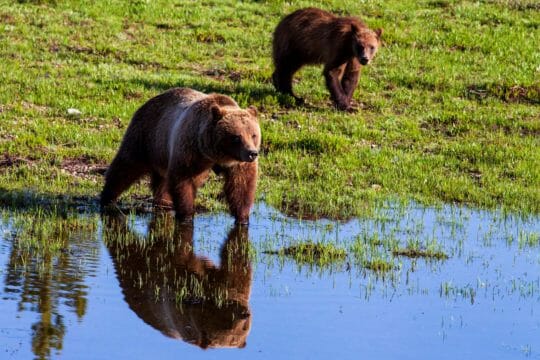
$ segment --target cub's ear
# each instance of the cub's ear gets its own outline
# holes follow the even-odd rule
[[[225,114],[223,110],[217,104],[213,104],[211,107],[212,118],[214,122],[216,122],[221,119],[222,119]]]
[[[377,36],[377,37],[380,41],[380,39],[383,33],[383,29],[381,28],[379,28],[375,30],[375,32]]]
[[[360,32],[360,28],[357,23],[352,23],[351,26],[351,32],[355,34],[359,34]]]
[[[247,109],[248,112],[254,117],[256,117],[258,113],[256,107],[254,106],[249,106]]]

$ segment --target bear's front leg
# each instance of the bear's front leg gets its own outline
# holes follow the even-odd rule
[[[341,83],[340,78],[343,73],[343,65],[335,67],[326,66],[323,72],[326,81],[326,85],[331,95],[331,99],[335,104],[338,109],[343,110],[348,110],[350,106],[350,103],[344,91]]]
[[[351,101],[359,80],[361,66],[356,58],[351,60],[347,64],[341,83],[344,93],[347,98],[347,102],[350,104]]]
[[[234,216],[237,224],[248,224],[250,211],[255,199],[255,194],[257,179],[258,168],[257,161],[252,162],[244,162],[231,167],[225,168],[225,181],[224,190],[231,214]]]
[[[183,222],[187,222],[192,221],[195,211],[194,205],[197,189],[203,185],[209,174],[211,167],[211,163],[201,161],[198,165],[196,163],[187,163],[178,161],[171,164],[167,176],[167,183],[169,187],[169,192],[172,198],[176,219]]]

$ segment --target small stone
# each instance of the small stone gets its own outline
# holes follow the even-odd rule
[[[79,116],[83,113],[79,110],[74,108],[68,108],[67,110],[67,114],[70,116]]]

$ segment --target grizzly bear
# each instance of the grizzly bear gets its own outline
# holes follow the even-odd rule
[[[306,8],[295,11],[284,18],[275,29],[273,40],[273,58],[275,70],[272,76],[273,83],[278,91],[293,96],[298,104],[304,103],[302,99],[294,95],[292,89],[292,76],[305,64],[324,64],[323,73],[326,81],[326,85],[337,108],[343,110],[350,110],[352,97],[358,82],[361,66],[366,65],[372,60],[380,45],[382,29],[371,30],[361,21],[354,17],[338,17],[326,11],[315,8]]]
[[[192,224],[179,223],[169,226],[173,219],[165,214],[159,214],[150,221],[148,233],[144,238],[130,227],[126,217],[122,216],[107,216],[105,220],[104,236],[124,298],[130,309],[143,321],[168,337],[181,340],[205,349],[227,347],[241,348],[246,346],[246,340],[251,328],[252,314],[249,303],[252,283],[252,271],[249,249],[248,226],[236,225],[230,230],[220,252],[220,265],[217,266],[207,258],[195,253],[193,239],[194,229]]]
[[[205,181],[212,169],[225,175],[224,192],[230,211],[237,223],[248,223],[250,210],[254,202],[258,168],[257,159],[261,141],[261,134],[255,108],[241,109],[235,101],[227,96],[219,94],[205,94],[189,88],[173,88],[151,99],[136,111],[130,123],[117,153],[105,175],[105,183],[101,196],[101,207],[105,208],[114,202],[128,187],[145,174],[150,174],[154,203],[156,207],[171,208],[171,203],[178,219],[184,221],[192,220],[194,213],[194,202],[197,190]]]

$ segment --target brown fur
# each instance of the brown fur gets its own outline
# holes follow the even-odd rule
[[[150,224],[149,233],[144,240],[128,228],[126,217],[105,217],[105,242],[112,257],[114,266],[125,300],[133,312],[146,323],[169,337],[182,340],[202,348],[237,347],[244,347],[251,327],[251,313],[249,302],[251,290],[252,270],[249,255],[249,245],[248,230],[246,226],[238,225],[231,229],[222,247],[219,268],[206,258],[195,254],[193,250],[193,225],[177,223],[173,233],[167,223],[171,218],[165,216],[153,219]],[[178,294],[183,294],[182,300],[177,298]]]
[[[299,104],[304,101],[294,95],[292,89],[292,80],[294,73],[307,64],[324,64],[323,73],[326,81],[326,85],[336,106],[343,110],[349,110],[353,94],[358,82],[361,66],[366,65],[372,60],[380,44],[381,29],[371,30],[362,22],[358,19],[353,17],[338,17],[328,12],[314,8],[306,8],[294,12],[284,18],[278,25],[274,33],[273,46],[273,57],[275,68],[272,78],[274,85],[278,91],[294,96]]]
[[[177,218],[181,220],[191,220],[194,214],[194,205],[197,189],[204,184],[212,168],[221,170],[225,178],[224,192],[232,214],[238,223],[248,223],[249,213],[254,201],[258,169],[257,160],[261,137],[255,109],[242,110],[230,97],[218,94],[205,94],[188,88],[176,88],[167,91],[151,99],[137,110],[126,132],[119,150],[106,174],[105,186],[101,194],[101,205],[105,207],[114,202],[126,189],[143,175],[150,174],[155,206],[168,208],[173,205]]]

